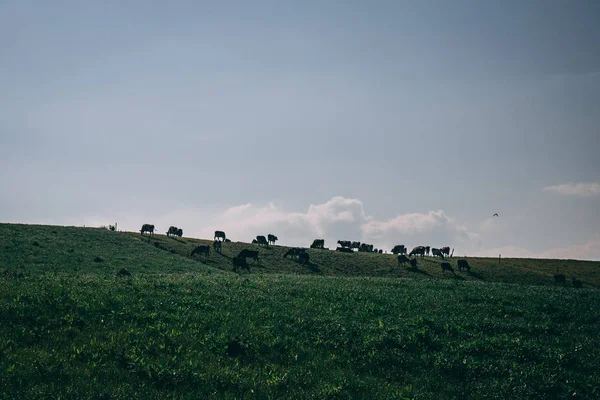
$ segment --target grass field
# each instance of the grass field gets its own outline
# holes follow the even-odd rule
[[[192,259],[226,271],[232,271],[232,259],[243,249],[259,250],[262,262],[252,264],[254,274],[275,273],[332,276],[404,277],[416,279],[429,279],[434,278],[460,280],[526,284],[531,285],[554,285],[553,275],[558,272],[567,275],[569,286],[573,276],[582,281],[585,287],[593,287],[600,288],[600,262],[569,260],[531,259],[501,259],[499,264],[498,259],[470,257],[466,258],[472,267],[471,273],[457,273],[456,260],[464,257],[456,257],[444,260],[432,257],[418,258],[419,265],[417,271],[398,267],[397,258],[392,254],[356,253],[352,254],[326,250],[307,249],[310,255],[310,265],[304,266],[293,260],[282,257],[288,248],[280,246],[265,247],[249,243],[234,242],[223,244],[222,255],[211,250],[211,257],[196,256]],[[196,245],[212,245],[212,240],[202,240],[191,238],[169,238],[165,235],[154,235],[151,239],[146,233],[143,237],[138,233],[126,233],[151,245],[171,253],[187,257]],[[449,261],[455,269],[456,274],[442,273],[440,263],[444,261]]]
[[[550,260],[512,260],[470,259],[472,274],[442,275],[437,261],[426,259],[415,273],[396,266],[392,255],[352,254],[310,250],[312,264],[306,267],[282,258],[284,247],[261,248],[262,260],[251,272],[231,273],[231,257],[250,244],[225,243],[223,256],[187,258],[197,239],[140,238],[137,234],[111,232],[101,229],[0,224],[0,398],[21,398],[221,398],[532,399],[571,399],[600,399],[600,297],[598,272],[600,263]],[[569,279],[572,274],[584,281],[584,289],[553,286],[551,277],[558,265]],[[116,275],[124,267],[132,276]]]

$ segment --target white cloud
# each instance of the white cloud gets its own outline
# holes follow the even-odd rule
[[[549,186],[543,188],[544,191],[547,191],[562,195],[579,196],[583,197],[600,196],[600,183],[578,183],[576,184],[565,184]]]
[[[550,249],[540,254],[540,258],[565,259],[595,260],[600,260],[600,235],[596,235],[586,243],[581,245],[574,245],[566,247]]]
[[[83,223],[90,226],[104,225],[118,221],[120,229],[138,231],[143,223],[153,223],[159,232],[165,232],[171,224],[182,228],[185,236],[205,238],[212,238],[215,230],[223,230],[232,241],[251,241],[256,235],[272,233],[278,236],[282,245],[299,246],[309,246],[315,238],[325,238],[327,247],[335,248],[338,240],[350,240],[371,243],[376,247],[389,251],[395,244],[404,244],[411,248],[418,245],[428,245],[440,247],[446,245],[472,251],[481,247],[480,236],[448,216],[441,210],[424,213],[410,213],[402,214],[388,220],[377,220],[365,212],[362,200],[334,196],[327,202],[320,204],[311,204],[305,212],[289,212],[273,203],[258,205],[249,203],[228,208],[223,210],[181,209],[158,215],[141,217],[132,215],[112,216],[110,218],[92,217],[85,219]]]

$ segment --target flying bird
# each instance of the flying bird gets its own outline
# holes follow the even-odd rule
[[[498,213],[494,213],[496,214],[492,214],[494,215],[492,216],[499,217]]]

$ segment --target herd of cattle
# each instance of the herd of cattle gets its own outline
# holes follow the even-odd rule
[[[429,246],[418,246],[414,248],[407,255],[407,248],[403,245],[396,245],[391,251],[397,258],[398,264],[402,266],[409,264],[412,269],[417,269],[417,256],[431,255],[443,259],[448,256],[452,257],[449,247],[433,248]],[[335,248],[337,252],[354,253],[354,249],[360,252],[383,254],[383,249],[377,249],[371,244],[354,241],[338,240],[339,247]],[[252,270],[247,262],[248,257],[256,262],[260,262],[260,255],[258,250],[243,249],[237,256],[232,259],[233,268],[236,272],[241,268]],[[283,257],[297,260],[301,265],[309,265],[310,257],[304,248],[295,247],[287,250]],[[215,231],[212,247],[215,252],[222,253],[223,242],[230,242],[224,231]],[[278,239],[276,235],[268,234],[267,236],[259,235],[251,242],[260,246],[268,246],[275,243]],[[191,251],[190,256],[201,255],[210,256],[210,245],[198,245]],[[183,233],[182,229],[172,226],[167,230],[167,236],[175,236],[182,237]],[[459,271],[470,271],[471,267],[466,260],[457,260],[457,267]],[[326,249],[324,239],[315,239],[311,245],[310,249]],[[154,225],[144,224],[140,230],[141,234],[148,233],[153,236],[155,229]],[[447,262],[441,262],[442,273],[448,271],[454,273],[452,266]]]
[[[395,245],[391,251],[397,258],[398,264],[402,266],[409,264],[410,268],[417,269],[417,256],[430,256],[442,258],[453,256],[454,250],[450,251],[450,247],[446,246],[438,248],[433,248],[429,246],[415,246],[409,253],[405,245]],[[339,247],[335,248],[337,252],[354,253],[354,248],[359,252],[376,253],[381,254],[384,250],[374,248],[373,244],[362,243],[354,241],[338,240]],[[258,250],[243,249],[237,256],[232,259],[233,270],[237,272],[241,268],[252,271],[246,259],[251,259],[258,263],[260,262],[260,255]],[[296,260],[303,265],[309,265],[310,257],[304,248],[295,248],[289,248],[283,256]],[[223,231],[215,231],[212,247],[215,252],[222,253],[222,244],[230,242]],[[266,236],[258,235],[251,243],[261,246],[268,246],[275,243],[278,239],[275,235],[270,234]],[[190,256],[199,255],[210,256],[210,245],[199,245],[192,250]],[[458,259],[456,265],[459,272],[464,271],[471,272],[471,267],[466,259]],[[166,233],[168,237],[175,236],[182,237],[183,230],[171,225]],[[309,248],[327,250],[324,239],[315,239]],[[150,224],[144,224],[139,232],[143,235],[145,233],[154,234],[155,226]],[[454,274],[454,270],[449,262],[444,261],[440,265],[443,273],[450,272]],[[566,276],[558,273],[554,275],[555,284],[566,284]],[[583,286],[582,282],[573,277],[572,281],[573,287],[579,288]]]

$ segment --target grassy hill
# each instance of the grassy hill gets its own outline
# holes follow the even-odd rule
[[[469,259],[477,275],[438,279],[437,261],[428,260],[422,264],[423,273],[409,273],[394,265],[391,256],[310,251],[313,264],[307,268],[281,258],[284,249],[276,246],[263,250],[263,261],[251,273],[231,274],[230,257],[247,244],[227,243],[222,256],[213,254],[208,260],[191,259],[186,256],[197,241],[190,239],[145,238],[98,229],[0,224],[0,398],[149,398],[242,398],[507,399],[566,399],[577,393],[577,399],[597,399],[600,395],[600,294],[593,270],[599,263],[561,262],[569,271],[585,281],[587,289],[538,285],[554,272],[552,261],[520,260],[494,265],[493,260]],[[489,282],[502,279],[502,274],[518,281],[519,285]],[[131,276],[116,275],[121,268],[127,268]]]
[[[568,279],[567,285],[571,286],[571,278],[574,276],[583,282],[585,287],[593,287],[600,288],[600,262],[569,260],[531,259],[501,259],[470,257],[466,258],[473,269],[468,273],[459,273],[456,267],[456,261],[460,257],[455,257],[444,260],[432,257],[418,258],[418,271],[398,266],[397,257],[392,254],[356,253],[344,253],[328,250],[307,249],[310,256],[310,265],[306,266],[300,265],[297,261],[283,257],[288,248],[281,246],[272,246],[266,247],[244,242],[223,243],[222,255],[211,250],[210,257],[194,256],[193,259],[213,267],[226,271],[232,271],[232,259],[243,249],[259,250],[261,258],[260,264],[252,263],[254,274],[276,273],[333,276],[403,277],[417,279],[429,279],[434,278],[460,280],[527,284],[528,285],[554,285],[553,275],[558,272],[566,275]],[[196,245],[212,245],[212,240],[204,240],[192,238],[167,237],[166,235],[143,236],[138,233],[126,233],[153,246],[187,258]],[[455,270],[455,274],[443,273],[439,264],[444,261],[450,262]]]

